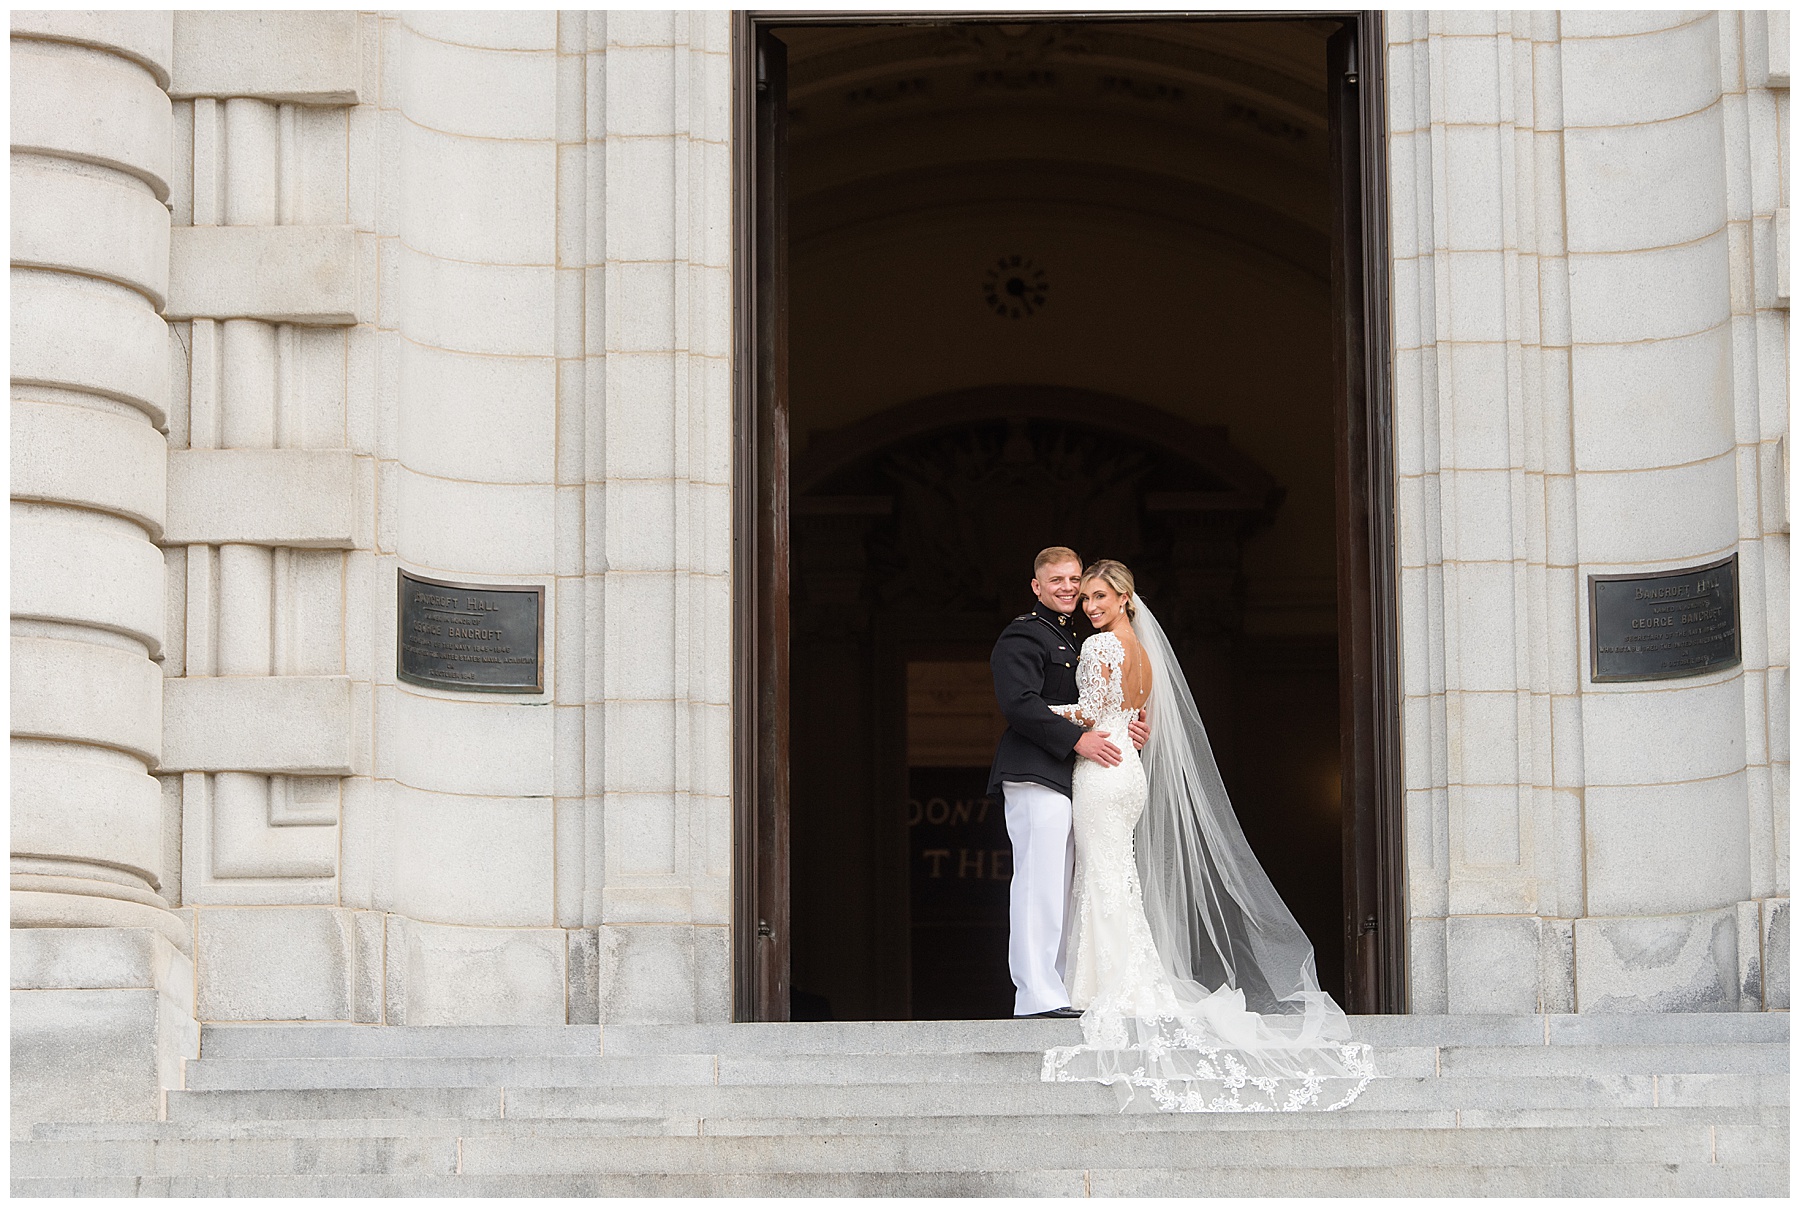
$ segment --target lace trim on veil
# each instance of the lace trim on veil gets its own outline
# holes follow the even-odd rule
[[[1137,1105],[1182,1112],[1336,1110],[1349,1106],[1377,1074],[1369,1045],[1351,1041],[1347,1017],[1318,983],[1311,945],[1272,886],[1237,824],[1185,677],[1154,615],[1139,595],[1135,631],[1151,669],[1150,737],[1141,758],[1148,784],[1142,815],[1126,847],[1108,844],[1096,858],[1124,866],[1093,877],[1093,892],[1079,894],[1070,951],[1089,934],[1089,913],[1144,922],[1111,931],[1107,950],[1093,954],[1099,970],[1097,990],[1082,1017],[1083,1044],[1048,1049],[1041,1069],[1044,1081],[1094,1081],[1115,1086],[1123,1108]],[[1083,717],[1105,716],[1120,710],[1123,650],[1114,634],[1097,634],[1084,646],[1077,676]],[[1077,839],[1077,883],[1082,884],[1083,847]]]
[[[1080,1045],[1052,1048],[1044,1054],[1042,1080],[1064,1082],[1086,1081],[1113,1085],[1119,1092],[1122,1110],[1137,1105],[1135,1090],[1145,1090],[1150,1106],[1170,1112],[1254,1112],[1315,1110],[1334,1111],[1350,1106],[1377,1074],[1370,1046],[1358,1042],[1329,1043],[1312,1050],[1236,1048],[1228,1046],[1206,1028],[1173,1016],[1152,1019],[1113,1017],[1125,1034],[1099,1038]]]

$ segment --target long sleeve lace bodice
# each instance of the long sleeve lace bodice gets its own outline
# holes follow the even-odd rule
[[[1128,721],[1135,710],[1126,710],[1124,700],[1124,645],[1117,636],[1108,631],[1092,634],[1083,644],[1076,670],[1078,701],[1072,705],[1051,706],[1053,710],[1085,727],[1102,729]]]

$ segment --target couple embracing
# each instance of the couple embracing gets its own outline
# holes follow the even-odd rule
[[[991,656],[996,694],[1008,724],[996,754],[988,791],[1000,793],[1014,851],[1009,958],[1020,1017],[1081,1017],[1082,1044],[1048,1049],[1042,1074],[1045,1081],[1094,1081],[1114,1085],[1124,1106],[1145,1103],[1169,1111],[1331,1110],[1349,1105],[1375,1073],[1367,1045],[1351,1042],[1345,1013],[1319,986],[1311,946],[1251,852],[1233,813],[1194,702],[1173,651],[1125,566],[1107,559],[1084,569],[1075,551],[1058,545],[1038,553],[1031,586],[1037,603],[1004,630]],[[1094,632],[1078,642],[1075,617],[1078,607]]]

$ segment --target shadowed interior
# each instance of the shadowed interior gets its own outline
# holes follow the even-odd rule
[[[795,1018],[967,1018],[1011,1014],[1005,955],[1008,849],[999,806],[981,799],[998,721],[986,658],[1005,621],[1029,607],[1030,555],[1052,543],[1128,563],[1176,642],[1246,833],[1316,947],[1324,986],[1342,994],[1342,923],[1325,51],[1335,21],[1277,20],[788,28],[778,34],[790,46],[790,415],[793,437],[792,978]]]

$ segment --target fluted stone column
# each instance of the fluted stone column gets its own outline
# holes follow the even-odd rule
[[[12,410],[12,993],[14,1118],[155,1117],[164,1087],[179,1085],[180,1057],[196,1052],[189,934],[162,897],[162,798],[152,772],[161,756],[164,563],[156,546],[165,518],[169,373],[164,307],[168,288],[171,16],[167,13],[13,13]]]

